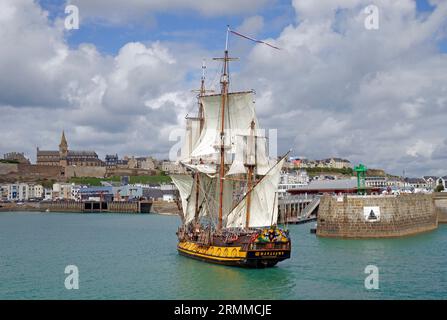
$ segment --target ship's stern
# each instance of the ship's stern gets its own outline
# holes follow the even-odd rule
[[[290,258],[291,254],[291,242],[288,231],[280,228],[270,228],[268,229],[263,229],[253,235],[251,241],[248,246],[246,260],[245,262],[248,267],[271,267],[282,261]]]

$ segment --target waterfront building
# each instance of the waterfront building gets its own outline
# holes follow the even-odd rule
[[[346,194],[357,194],[358,190],[357,185],[357,179],[339,179],[337,180],[315,180],[311,181],[308,185],[304,186],[294,189],[288,191],[289,193],[294,194],[333,194],[337,195]],[[380,192],[380,188],[367,188],[368,193],[377,194]]]
[[[32,189],[31,194],[32,192],[32,198],[39,199],[43,199],[44,197],[44,187],[42,185],[38,184],[34,185],[32,185]]]
[[[422,178],[406,178],[405,180],[406,186],[416,189],[427,189],[428,187],[427,182]]]
[[[41,150],[37,147],[37,154],[36,156],[38,165],[57,166],[67,167],[68,166],[104,166],[104,163],[99,158],[96,152],[92,151],[80,150],[82,151],[69,150],[67,141],[65,137],[65,133],[63,132],[59,146],[59,150]]]
[[[437,177],[435,176],[424,176],[423,178],[425,181],[429,190],[434,190],[432,189],[436,188]]]
[[[389,188],[387,187],[398,189],[404,188],[405,187],[405,183],[403,179],[398,177],[388,177],[386,181],[386,187]]]
[[[387,178],[384,176],[369,176],[365,177],[365,185],[366,187],[379,188],[385,188],[388,186],[387,183]]]
[[[174,193],[173,192],[167,193],[169,192],[165,192],[164,194],[163,192],[163,201],[168,202],[174,202],[176,199],[176,197]]]
[[[52,188],[44,188],[43,199],[45,201],[49,201],[53,199],[52,194]]]
[[[288,190],[294,189],[303,186],[307,185],[309,182],[309,176],[308,176],[306,171],[304,170],[300,170],[298,171],[286,172],[282,172],[280,176],[280,181],[278,187],[278,196],[279,198],[283,198],[286,194]]]
[[[5,196],[6,200],[13,201],[27,201],[31,199],[42,199],[43,195],[43,186],[38,184],[16,183],[14,184],[8,184],[3,186],[2,197]]]
[[[8,196],[8,192],[7,185],[0,185],[0,200],[7,200]]]
[[[127,201],[135,199],[139,199],[143,197],[143,187],[141,186],[135,185],[131,185],[127,184],[119,187],[114,187],[113,190],[114,197],[114,201]]]
[[[73,200],[72,196],[73,194],[73,190],[74,184],[64,183],[55,183],[54,185],[53,183],[52,197],[53,199],[62,200]]]
[[[74,183],[54,183],[51,192],[51,197],[49,198],[60,200],[71,200],[80,201],[80,195],[79,190],[83,187],[79,185],[75,185]],[[45,198],[47,198],[46,194],[46,190],[44,190]]]
[[[160,184],[160,189],[163,191],[172,191],[177,190],[176,186],[172,183],[162,183],[164,184]]]
[[[144,187],[143,190],[143,197],[147,199],[154,200],[159,200],[159,201],[163,200],[163,192],[161,189],[157,188],[150,188]]]
[[[146,185],[142,186],[143,188],[143,197],[147,199],[170,202],[175,201],[178,199],[178,191],[174,184],[161,184],[163,185],[158,184],[159,185]]]
[[[113,191],[113,187],[109,186],[102,186],[100,187],[92,187],[80,188],[79,191],[81,201],[113,201],[113,197],[114,195]]]
[[[20,198],[20,193],[21,195],[19,184],[8,184],[7,187],[7,200],[12,201],[18,201]]]

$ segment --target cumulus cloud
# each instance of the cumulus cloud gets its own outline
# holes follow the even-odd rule
[[[409,174],[445,174],[445,159],[447,152],[444,130],[447,119],[447,56],[439,50],[437,42],[445,36],[447,3],[443,1],[432,1],[435,11],[422,15],[417,12],[415,2],[410,0],[389,1],[375,0],[380,12],[380,30],[365,30],[364,25],[366,0],[336,0],[326,1],[298,0],[293,2],[297,20],[283,29],[279,36],[265,40],[282,48],[279,52],[264,45],[242,44],[240,39],[230,50],[242,59],[232,77],[232,89],[255,89],[259,116],[262,127],[278,129],[279,153],[293,147],[294,153],[313,158],[336,156],[364,163],[369,167],[380,167],[398,175],[404,170]],[[23,0],[3,0],[0,4],[0,71],[3,76],[0,80],[0,152],[23,151],[34,156],[34,147],[56,148],[60,132],[64,127],[71,148],[96,149],[102,156],[107,153],[132,154],[150,154],[165,158],[173,143],[169,141],[169,133],[183,124],[184,116],[195,108],[195,102],[190,90],[195,87],[202,57],[215,57],[217,52],[209,52],[195,43],[133,42],[125,44],[116,55],[104,55],[92,44],[82,44],[74,49],[67,45],[61,21],[51,23],[46,12],[35,2]],[[113,21],[114,15],[127,21],[143,17],[149,12],[176,11],[193,11],[210,16],[248,12],[268,3],[255,1],[224,2],[168,1],[108,1],[105,9],[103,1],[79,1],[81,15]],[[262,17],[250,12],[238,29],[254,35],[267,27]],[[212,69],[209,79],[219,87]]]
[[[238,27],[238,31],[244,34],[257,35],[264,27],[264,20],[262,16],[257,15],[255,16],[251,16],[245,19],[244,20],[242,24]]]
[[[382,167],[391,172],[399,173],[403,170],[413,174],[432,173],[447,169],[432,157],[444,149],[436,147],[444,140],[442,125],[447,119],[446,104],[447,56],[439,51],[436,43],[438,31],[446,27],[447,3],[440,2],[432,13],[422,18],[417,14],[415,1],[376,1],[380,14],[380,30],[368,30],[364,28],[365,14],[363,10],[371,2],[358,0],[340,1],[322,1],[300,0],[293,2],[297,16],[297,23],[287,26],[277,39],[266,39],[282,48],[280,52],[258,44],[251,52],[245,68],[234,81],[244,83],[255,80],[258,94],[257,104],[264,124],[278,128],[279,144],[282,152],[292,146],[296,153],[312,158],[332,156],[346,157],[355,162],[365,163],[372,167]]]
[[[100,54],[93,44],[81,44],[78,48],[70,49],[64,39],[64,32],[59,23],[51,24],[46,13],[35,2],[22,0],[5,0],[0,3],[0,40],[3,44],[0,54],[0,72],[4,75],[0,80],[0,136],[0,151],[5,152],[20,148],[34,159],[35,147],[57,148],[61,130],[65,129],[71,148],[95,149],[102,155],[108,152],[143,154],[166,155],[169,149],[169,130],[176,127],[188,104],[193,105],[193,98],[185,95],[185,79],[187,71],[185,64],[180,64],[167,46],[159,42],[145,44],[138,42],[126,43],[114,57]]]

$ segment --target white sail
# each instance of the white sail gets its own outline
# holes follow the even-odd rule
[[[276,191],[278,187],[280,172],[285,160],[284,158],[270,169],[262,179],[255,185],[250,194],[251,199],[249,227],[262,227],[269,226],[277,222],[278,211]],[[243,200],[229,213],[226,223],[227,228],[235,227],[239,228],[243,228],[246,226],[247,202],[247,196],[245,196]]]
[[[240,135],[236,137],[236,150],[235,154],[234,159],[226,175],[228,176],[247,173],[247,169],[245,165],[246,159],[245,155],[246,147],[246,140],[244,136]]]
[[[181,150],[181,155],[180,160],[184,161],[190,159],[191,155],[191,153],[197,142],[199,138],[200,134],[200,119],[196,118],[187,118],[186,121],[186,127],[184,139],[183,144]]]
[[[261,136],[257,136],[256,139],[256,174],[262,176],[266,174],[275,163],[275,161],[271,159],[269,159],[266,148],[266,138]]]
[[[188,196],[184,224],[186,225],[190,223],[194,220],[195,216],[196,208],[196,203],[198,200],[198,204],[199,206],[202,201],[203,197],[203,193],[199,192],[199,199],[197,199],[196,194],[197,188],[200,188],[197,183],[197,180],[193,179],[192,187],[190,191],[190,195]]]
[[[219,191],[218,180],[214,178],[211,178],[205,174],[199,174],[199,184],[197,184],[197,180],[192,181],[192,187],[190,190],[190,194],[187,198],[187,203],[185,213],[185,218],[184,223],[187,224],[191,223],[194,219],[197,208],[198,210],[198,219],[206,217],[211,219],[213,222],[217,223],[217,217],[219,205]],[[229,215],[228,214],[232,208],[233,181],[224,181],[223,216]],[[198,198],[196,192],[199,187]],[[198,202],[196,206],[197,199]]]
[[[265,175],[273,165],[269,159],[266,150],[266,138],[261,136],[250,136],[238,135],[236,138],[236,150],[234,158],[227,175],[234,175],[247,173],[246,165],[256,165],[256,175]]]
[[[189,175],[171,175],[172,182],[173,182],[179,191],[180,196],[182,204],[182,208],[183,216],[184,220],[189,219],[187,213],[188,197],[190,196],[193,184],[193,178]]]
[[[193,158],[206,160],[210,157],[216,158],[214,156],[220,152],[221,107],[222,99],[221,95],[208,95],[200,98],[203,106],[204,114],[204,126],[198,142],[190,154]],[[228,93],[228,102],[225,109],[225,139],[224,143],[227,148],[227,152],[234,153],[236,152],[235,140],[237,135],[249,128],[252,120],[257,123],[254,107],[253,96],[253,92]]]

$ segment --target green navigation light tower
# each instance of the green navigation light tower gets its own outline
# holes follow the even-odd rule
[[[360,195],[365,195],[366,193],[366,186],[365,179],[366,175],[367,167],[362,164],[360,164],[354,168],[354,170],[357,174],[357,185],[358,191],[356,192]]]

